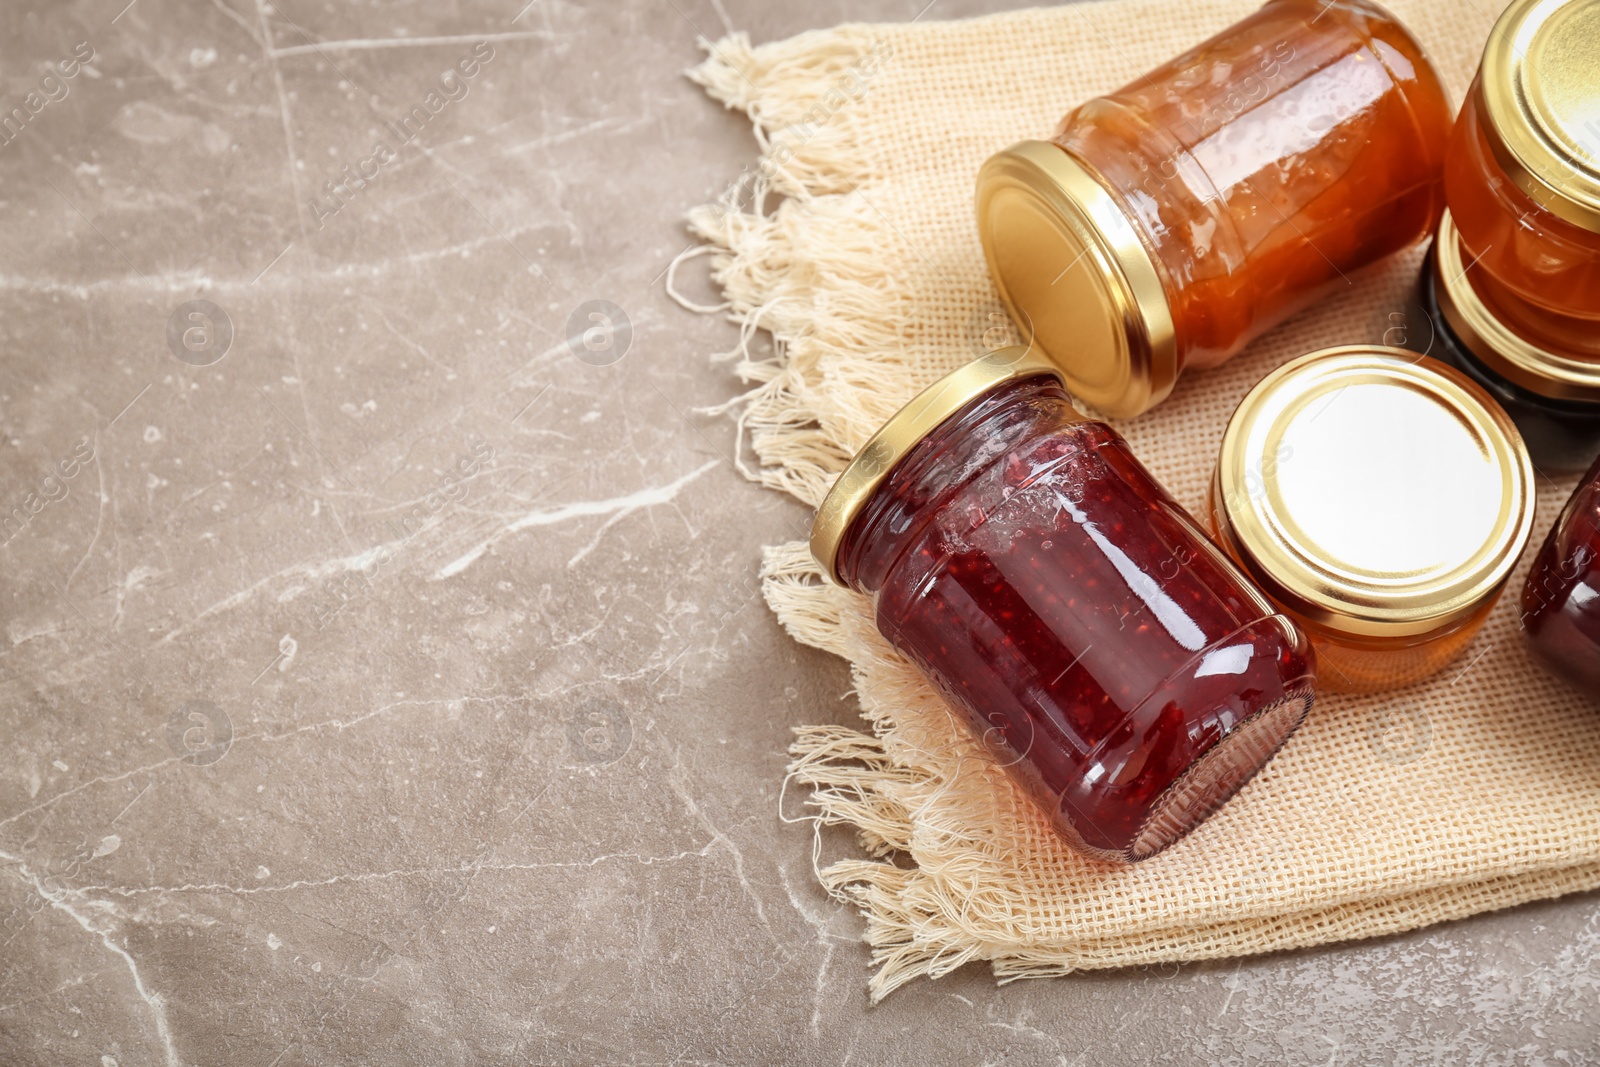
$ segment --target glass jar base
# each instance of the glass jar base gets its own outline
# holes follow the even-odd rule
[[[1310,687],[1294,691],[1256,713],[1210,749],[1158,799],[1124,861],[1138,862],[1155,855],[1178,841],[1228,801],[1241,788],[1275,755],[1306,717],[1314,698]]]

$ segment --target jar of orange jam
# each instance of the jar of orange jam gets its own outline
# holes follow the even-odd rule
[[[1441,173],[1453,111],[1434,69],[1417,42],[1393,16],[1367,0],[1273,0],[1243,21],[1108,96],[1092,99],[1067,115],[1053,141],[1024,141],[989,158],[977,178],[977,218],[990,272],[1020,331],[1060,364],[1072,392],[1108,416],[1135,416],[1164,400],[1184,368],[1219,365],[1261,334],[1374,262],[1426,239],[1444,206]]]
[[[1211,522],[1221,544],[1279,607],[1304,628],[1316,650],[1323,687],[1333,691],[1369,692],[1416,683],[1443,669],[1469,645],[1497,601],[1530,536],[1534,515],[1533,470],[1517,431],[1505,413],[1476,385],[1449,366],[1405,350],[1375,346],[1353,346],[1312,353],[1269,373],[1241,402],[1225,432],[1211,499]]]
[[[1582,469],[1600,450],[1600,0],[1515,0],[1496,23],[1448,145],[1445,174],[1448,211],[1431,261],[1423,298],[1443,319],[1446,356],[1489,388],[1518,421],[1540,466]]]

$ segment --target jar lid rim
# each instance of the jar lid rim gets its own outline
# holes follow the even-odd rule
[[[1475,264],[1464,256],[1459,233],[1448,210],[1444,211],[1426,269],[1432,272],[1435,296],[1441,313],[1452,334],[1479,362],[1512,383],[1549,400],[1600,402],[1600,363],[1561,354],[1527,340],[1509,328],[1481,298],[1471,280]]]
[[[1002,348],[970,362],[932,382],[889,418],[845,466],[820,504],[810,532],[810,551],[829,579],[845,585],[837,570],[837,554],[847,531],[880,486],[917,443],[971,403],[1011,381],[1043,375],[1062,381],[1061,369],[1035,349],[1024,345]]]
[[[1211,500],[1219,534],[1250,576],[1282,607],[1321,629],[1358,638],[1409,638],[1458,625],[1498,595],[1531,536],[1535,502],[1532,462],[1512,421],[1481,387],[1454,369],[1415,352],[1379,345],[1354,345],[1320,350],[1295,359],[1269,374],[1241,401],[1224,434]]]
[[[982,165],[975,185],[978,226],[988,268],[1000,296],[1022,333],[1058,365],[1070,392],[1109,417],[1133,417],[1155,406],[1170,394],[1179,373],[1175,327],[1160,268],[1118,202],[1090,165],[1056,142],[1025,140],[994,154]]]
[[[1592,232],[1600,232],[1600,113],[1596,107],[1600,77],[1600,53],[1595,52],[1594,41],[1600,38],[1600,0],[1514,0],[1498,19],[1486,43],[1479,75],[1481,110],[1490,148],[1512,182],[1538,204],[1569,223]]]

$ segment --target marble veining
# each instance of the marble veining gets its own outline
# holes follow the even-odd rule
[[[860,917],[819,890],[812,864],[856,847],[841,834],[813,835],[799,797],[779,794],[791,726],[856,719],[844,664],[787,639],[759,598],[759,546],[804,536],[808,513],[740,475],[725,353],[739,342],[733,324],[682,309],[664,291],[668,265],[691,244],[680,217],[747,171],[756,150],[748,128],[681,77],[702,38],[742,28],[763,41],[846,20],[911,20],[927,0],[660,0],[338,4],[328,0],[21,0],[0,13],[0,301],[0,737],[0,1065],[593,1063],[1585,1063],[1594,1057],[1600,936],[1593,897],[1581,896],[1378,942],[1258,959],[997,987],[981,966],[907,988],[870,1010]],[[970,17],[1011,0],[939,0],[926,18]],[[676,277],[698,300],[716,302],[698,259]]]

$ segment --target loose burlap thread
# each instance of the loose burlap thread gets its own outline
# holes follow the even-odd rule
[[[866,599],[825,583],[801,542],[768,548],[763,576],[769,605],[796,640],[847,658],[868,730],[826,725],[798,729],[788,783],[808,791],[818,823],[854,827],[865,854],[818,870],[829,891],[860,906],[877,967],[869,988],[878,999],[905,982],[985,959],[1001,981],[1099,968],[1234,956],[1382,935],[1600,885],[1600,727],[1595,708],[1530,662],[1518,631],[1517,602],[1527,559],[1481,635],[1458,662],[1427,684],[1373,697],[1324,695],[1282,753],[1224,809],[1169,852],[1129,869],[1090,863],[1069,850],[915,670],[877,634]],[[1113,89],[1251,12],[1255,0],[1110,0],[954,22],[843,26],[753,48],[742,34],[706,46],[710,58],[690,73],[713,97],[750,114],[762,157],[720,202],[690,212],[743,340],[733,358],[750,389],[740,416],[760,464],[751,476],[815,506],[854,451],[917,389],[996,343],[1006,328],[981,252],[972,207],[975,174],[987,155],[1021,138],[1046,136],[1076,102]],[[1429,343],[1431,326],[1410,299],[1422,255],[1420,248],[1340,289],[1218,370],[1186,376],[1169,402],[1118,429],[1179,500],[1198,512],[1228,416],[1251,385],[1290,357],[1328,345],[1370,341]],[[1490,0],[1395,0],[1391,8],[1419,36],[1459,104],[1498,9]],[[1536,540],[1542,538],[1576,480],[1541,476]],[[758,358],[748,344],[757,329],[771,332],[775,354]]]

